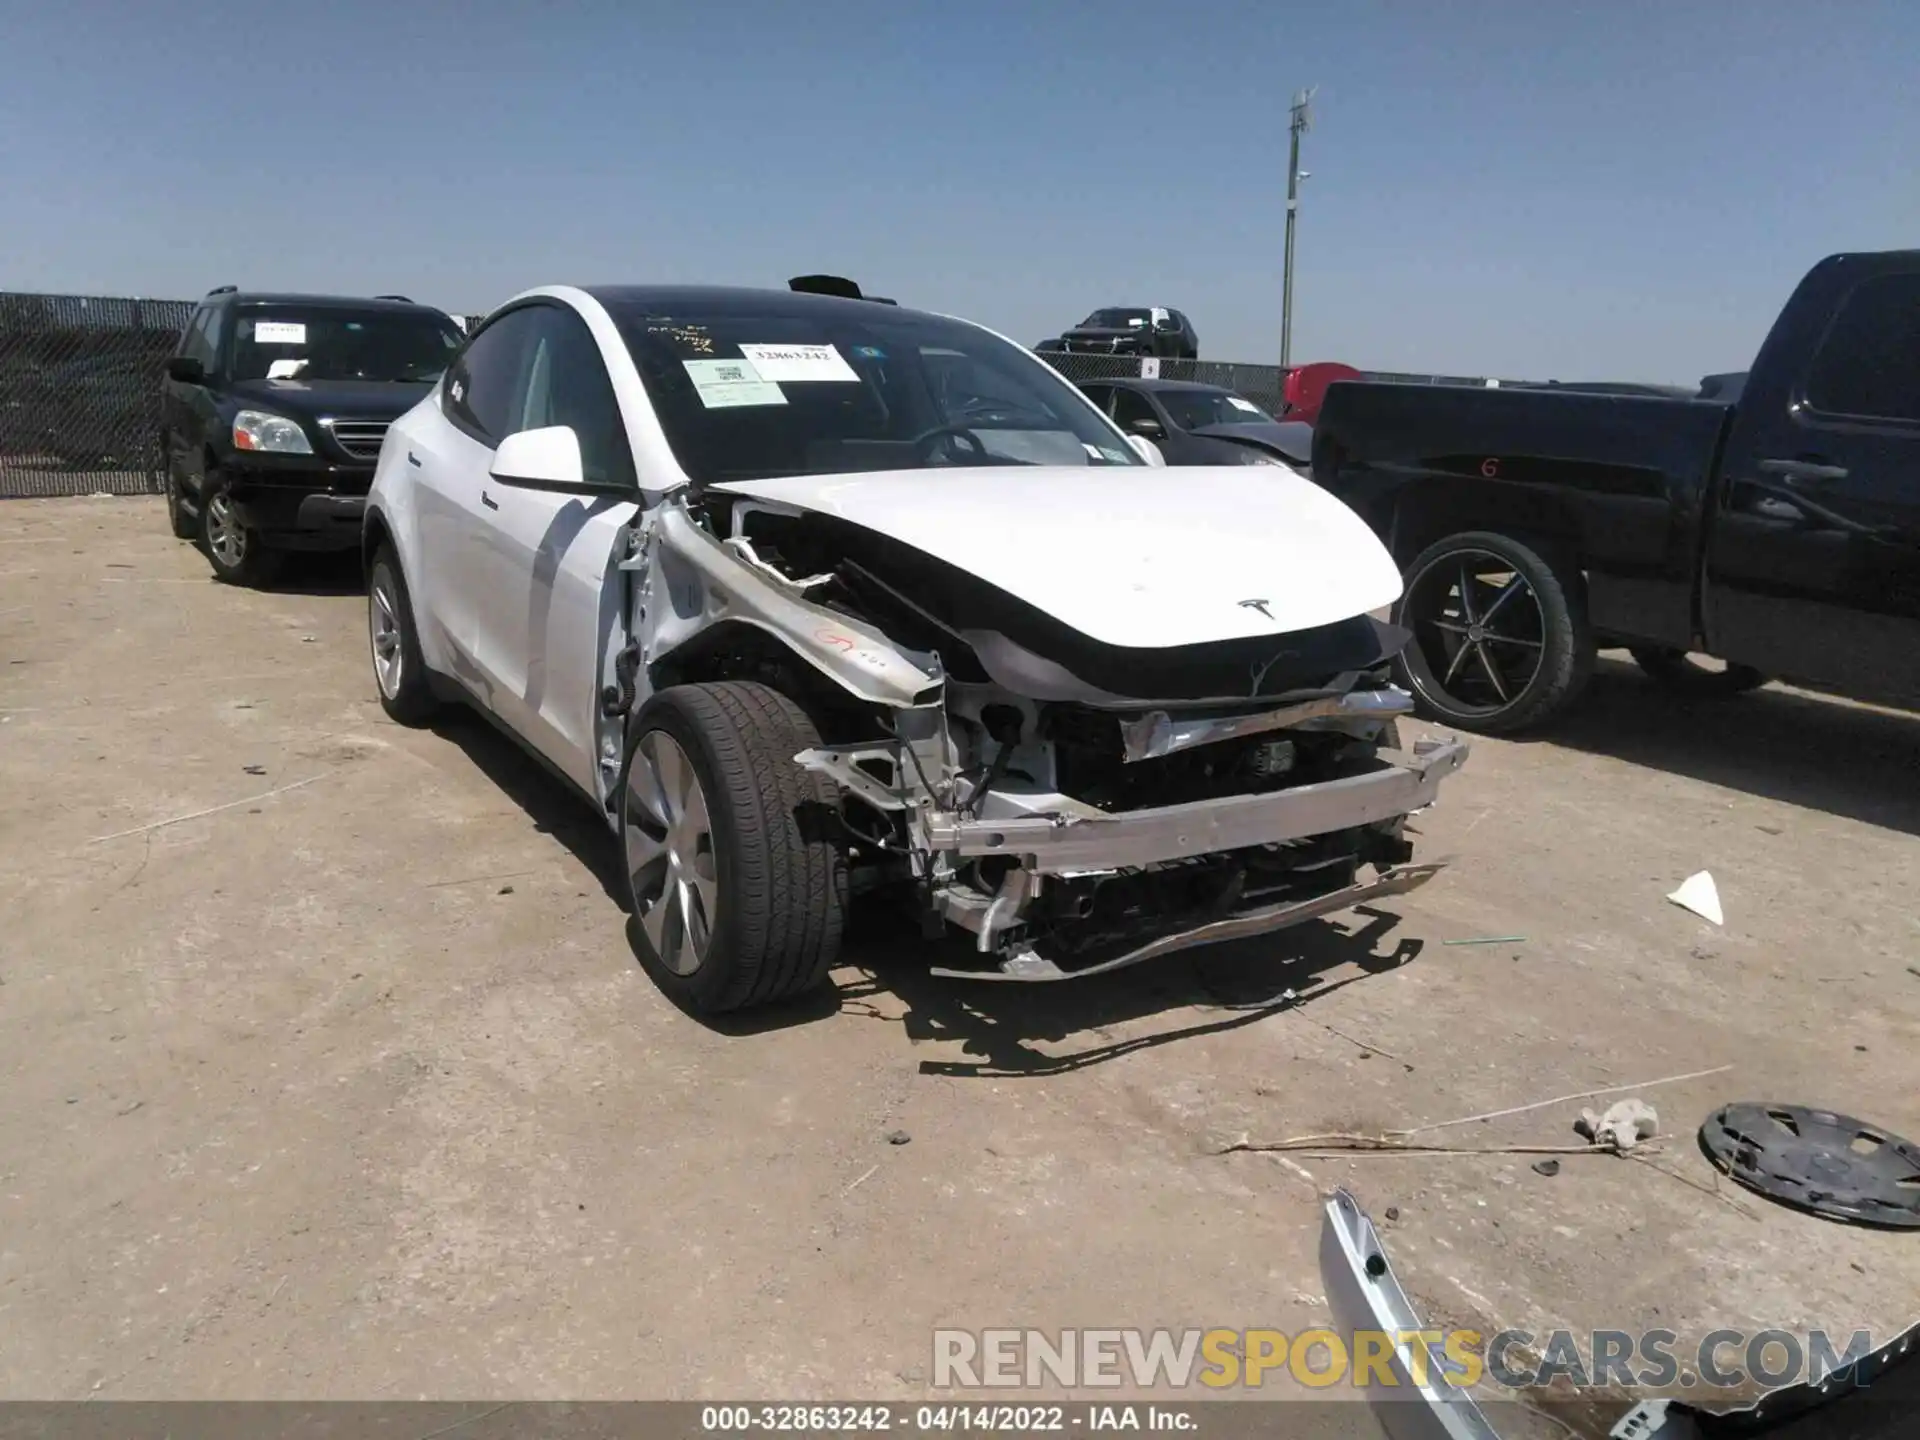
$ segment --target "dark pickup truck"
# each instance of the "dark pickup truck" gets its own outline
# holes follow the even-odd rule
[[[1464,729],[1508,733],[1540,724],[1579,694],[1598,648],[1625,647],[1656,680],[1705,692],[1748,690],[1772,677],[1890,704],[1920,705],[1920,250],[1834,255],[1815,266],[1796,289],[1740,384],[1702,387],[1733,399],[1673,399],[1564,391],[1342,382],[1330,387],[1314,432],[1313,477],[1365,516],[1394,552],[1406,579],[1394,618],[1414,635],[1399,660],[1400,677],[1429,716]]]

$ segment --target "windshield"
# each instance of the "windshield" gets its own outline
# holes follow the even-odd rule
[[[1109,308],[1096,311],[1080,323],[1080,328],[1121,330],[1147,327],[1151,318],[1151,311],[1145,308]]]
[[[1202,389],[1198,390],[1161,390],[1157,396],[1180,428],[1190,431],[1212,426],[1275,423],[1272,416],[1250,401],[1228,391]]]
[[[239,312],[231,346],[230,376],[233,380],[284,379],[431,383],[442,374],[462,340],[461,334],[451,321],[427,312],[356,310],[334,307],[271,306]]]
[[[861,302],[796,305],[748,299],[669,313],[615,302],[611,308],[680,467],[695,483],[862,471],[994,465],[1129,466],[1145,463],[1075,388],[1044,364],[1007,342],[967,324]]]

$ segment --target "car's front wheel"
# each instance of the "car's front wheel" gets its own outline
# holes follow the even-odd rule
[[[671,999],[696,1014],[717,1014],[795,996],[821,985],[839,950],[847,896],[846,862],[829,823],[838,798],[830,781],[798,766],[792,756],[820,742],[811,720],[789,697],[762,684],[720,683],[670,687],[648,700],[631,725],[619,796],[619,817],[637,949],[648,973]]]
[[[226,583],[256,588],[268,584],[278,572],[284,556],[267,546],[244,521],[226,483],[210,472],[203,483],[199,522],[199,536],[216,577]]]

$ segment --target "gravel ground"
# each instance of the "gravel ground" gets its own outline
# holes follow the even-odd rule
[[[830,995],[735,1027],[704,1028],[664,1003],[630,956],[610,841],[590,814],[483,724],[459,718],[418,733],[385,722],[364,659],[364,602],[350,566],[305,564],[272,594],[223,589],[148,498],[7,501],[0,518],[0,1398],[921,1397],[936,1326],[1308,1326],[1328,1320],[1315,1261],[1320,1192],[1347,1183],[1382,1223],[1397,1268],[1432,1319],[1496,1328],[1903,1327],[1920,1307],[1920,1244],[1806,1217],[1718,1184],[1691,1137],[1712,1106],[1742,1098],[1826,1104],[1919,1137],[1920,927],[1914,915],[1920,726],[1910,717],[1777,690],[1694,706],[1606,661],[1580,713],[1541,741],[1483,741],[1421,825],[1423,857],[1456,860],[1431,887],[1379,909],[1077,985],[1030,988],[928,980],[926,947],[882,916],[864,915]],[[1550,1179],[1513,1154],[1311,1159],[1219,1151],[1236,1140],[1405,1127],[1724,1064],[1729,1072],[1644,1090],[1670,1134],[1647,1163],[1574,1155]],[[1469,1145],[1572,1143],[1578,1100],[1436,1133]],[[1699,868],[1718,878],[1728,923],[1719,930],[1662,899]]]

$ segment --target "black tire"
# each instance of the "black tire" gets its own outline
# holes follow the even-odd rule
[[[265,544],[257,533],[241,524],[233,512],[229,488],[216,472],[210,471],[203,480],[197,530],[198,538],[216,576],[221,582],[252,588],[264,587],[276,577],[285,555]]]
[[[1750,666],[1728,663],[1720,670],[1711,670],[1694,661],[1688,653],[1674,648],[1650,646],[1629,646],[1629,651],[1638,666],[1652,679],[1679,692],[1704,697],[1725,697],[1746,693],[1767,683],[1770,677]]]
[[[788,696],[758,683],[720,683],[670,687],[646,701],[630,727],[619,792],[619,817],[636,948],[649,975],[673,1001],[695,1014],[713,1015],[797,996],[822,984],[839,951],[848,896],[845,857],[822,819],[838,808],[833,783],[793,763],[793,755],[820,742],[813,722]],[[671,811],[669,751],[660,736],[676,747],[701,789],[709,833],[676,841]]]
[[[386,714],[402,726],[424,726],[440,708],[421,651],[409,593],[394,548],[382,544],[368,572],[368,619],[370,654],[377,691]]]
[[[176,539],[193,540],[199,538],[201,523],[198,515],[188,507],[167,444],[163,441],[162,462],[168,522],[171,533]]]
[[[1539,726],[1575,699],[1591,675],[1595,651],[1576,572],[1556,566],[1528,544],[1494,532],[1472,531],[1446,537],[1423,550],[1407,568],[1402,596],[1393,609],[1393,620],[1414,635],[1395,663],[1396,679],[1415,694],[1421,714],[1450,726],[1488,734],[1510,734]],[[1484,577],[1490,573],[1509,577],[1496,589]],[[1463,598],[1457,607],[1451,603],[1456,592]]]

